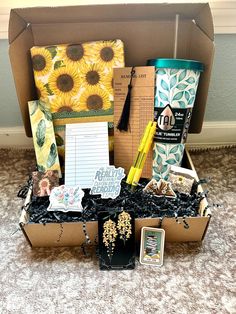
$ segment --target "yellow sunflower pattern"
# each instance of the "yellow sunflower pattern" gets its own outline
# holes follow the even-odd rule
[[[85,88],[88,87],[97,87],[104,86],[107,80],[106,76],[106,72],[103,66],[99,66],[98,64],[85,64],[81,66],[80,71],[80,75],[81,81],[82,81]]]
[[[74,67],[70,66],[65,66],[55,69],[49,77],[48,82],[50,90],[54,95],[59,96],[56,98],[62,98],[60,97],[67,96],[72,97],[76,95],[80,86],[80,78],[78,73]]]
[[[36,89],[38,97],[41,100],[47,100],[48,96],[48,93],[46,88],[41,80],[37,79],[35,82]]]
[[[32,47],[31,50],[32,63],[37,91],[40,99],[48,101],[51,106],[53,114],[53,120],[61,119],[86,117],[91,116],[109,116],[113,115],[113,103],[114,99],[113,92],[113,67],[124,67],[124,48],[122,40],[114,40],[112,41],[103,41],[87,42],[80,44],[66,44],[54,46],[38,47]],[[84,102],[90,92],[90,100],[94,99],[94,95],[99,95],[102,99],[103,106],[98,105],[90,106],[86,106]],[[68,110],[68,104],[71,104],[71,110]],[[67,105],[63,105],[65,102],[65,96],[67,100]],[[55,111],[55,106],[61,109]],[[81,103],[84,105],[73,105]]]
[[[51,111],[52,113],[67,112],[79,112],[81,107],[78,101],[78,100],[72,98],[68,96],[63,96],[59,97],[56,97],[51,103]]]
[[[43,47],[36,47],[31,49],[31,53],[32,63],[35,79],[39,78],[37,77],[42,77],[46,75],[51,71],[53,63],[52,61],[52,57],[49,51]]]
[[[111,108],[111,103],[109,99],[109,95],[107,91],[97,87],[88,86],[81,95],[80,100],[80,102],[81,110],[85,111],[96,110],[106,110]]]
[[[111,123],[113,120],[113,104],[114,100],[113,87],[113,67],[124,67],[124,46],[122,40],[111,40],[109,41],[101,41],[87,42],[80,44],[64,44],[55,46],[37,47],[31,47],[32,64],[37,92],[39,99],[49,103],[52,114],[54,126],[63,126],[68,123],[100,121],[106,121]],[[58,151],[60,147],[60,155],[63,156],[63,146],[64,138],[60,136],[60,145],[58,145]],[[110,151],[113,150],[112,140],[109,134]],[[60,135],[56,133],[56,139]]]
[[[97,42],[97,43],[94,47],[94,61],[96,64],[110,68],[119,67],[120,62],[120,58],[123,53],[123,46],[120,45],[120,41],[111,41],[113,42],[107,41],[100,41],[102,42]]]

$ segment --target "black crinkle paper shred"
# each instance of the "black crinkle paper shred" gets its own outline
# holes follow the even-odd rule
[[[82,204],[84,209],[82,213],[76,212],[70,212],[66,213],[57,211],[48,213],[47,208],[49,205],[49,197],[32,197],[32,201],[28,209],[29,217],[29,222],[46,224],[47,223],[53,223],[87,221],[97,221],[97,213],[102,210],[109,210],[111,213],[122,207],[126,210],[131,209],[135,211],[135,218],[143,218],[148,217],[152,218],[157,217],[175,217],[173,218],[182,217],[195,217],[199,215],[198,211],[200,202],[204,197],[206,193],[197,193],[196,190],[197,184],[193,189],[191,195],[176,192],[177,196],[175,199],[163,197],[157,197],[142,191],[148,181],[144,181],[133,191],[123,180],[120,195],[115,199],[101,199],[101,197],[96,195],[90,195],[89,191],[85,191],[85,195],[83,199]]]
[[[28,192],[30,187],[32,184],[32,176],[29,176],[29,179],[27,181],[25,185],[21,186],[21,187],[17,194],[17,197],[24,199],[26,198]]]

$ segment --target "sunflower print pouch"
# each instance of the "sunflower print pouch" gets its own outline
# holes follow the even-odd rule
[[[57,145],[60,146],[59,154],[64,156],[64,137],[63,128],[67,123],[90,122],[110,122],[109,134],[110,146],[110,151],[113,151],[113,124],[113,104],[114,100],[113,85],[113,68],[118,67],[124,67],[124,46],[122,40],[118,40],[85,42],[80,44],[66,44],[42,47],[36,46],[31,48],[31,56],[36,88],[39,99],[49,101],[55,129],[60,125],[60,134],[56,133]]]

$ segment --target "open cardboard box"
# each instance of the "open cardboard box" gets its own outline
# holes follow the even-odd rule
[[[191,3],[175,4],[135,4],[93,5],[79,6],[11,9],[9,25],[9,53],[18,99],[27,136],[31,136],[30,123],[27,102],[37,99],[30,56],[30,48],[36,45],[40,46],[100,40],[120,39],[124,42],[126,66],[139,66],[146,65],[147,60],[159,57],[169,58],[173,57],[175,18],[176,14],[180,14],[178,47],[177,54],[178,58],[197,60],[205,64],[205,71],[201,74],[189,132],[193,133],[200,133],[202,126],[209,85],[214,52],[214,34],[212,17],[209,5],[205,3],[195,4]],[[82,223],[52,224],[27,224],[27,215],[23,211],[21,219],[21,225],[32,246],[79,245],[84,242],[84,235],[82,229]],[[202,216],[188,219],[191,228],[186,229],[175,223],[175,219],[164,219],[162,226],[166,231],[166,241],[199,241],[203,239],[210,217]],[[136,219],[136,225],[137,239],[140,235],[140,226],[156,226],[160,223],[158,219]],[[88,233],[93,240],[97,229],[96,222],[87,223]],[[190,158],[188,154],[185,160],[185,166],[192,167]],[[200,212],[201,214],[205,205],[201,205]]]

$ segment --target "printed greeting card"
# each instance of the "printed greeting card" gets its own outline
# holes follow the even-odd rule
[[[163,262],[164,249],[165,233],[164,229],[153,228],[149,227],[143,227],[141,233],[140,254],[140,263],[143,264],[151,265],[156,266],[162,266]]]
[[[32,173],[33,187],[33,195],[36,196],[42,197],[43,196],[49,196],[51,193],[51,191],[54,187],[59,186],[59,176],[58,171],[54,170],[55,171],[50,170],[49,171],[43,172],[34,172]]]

